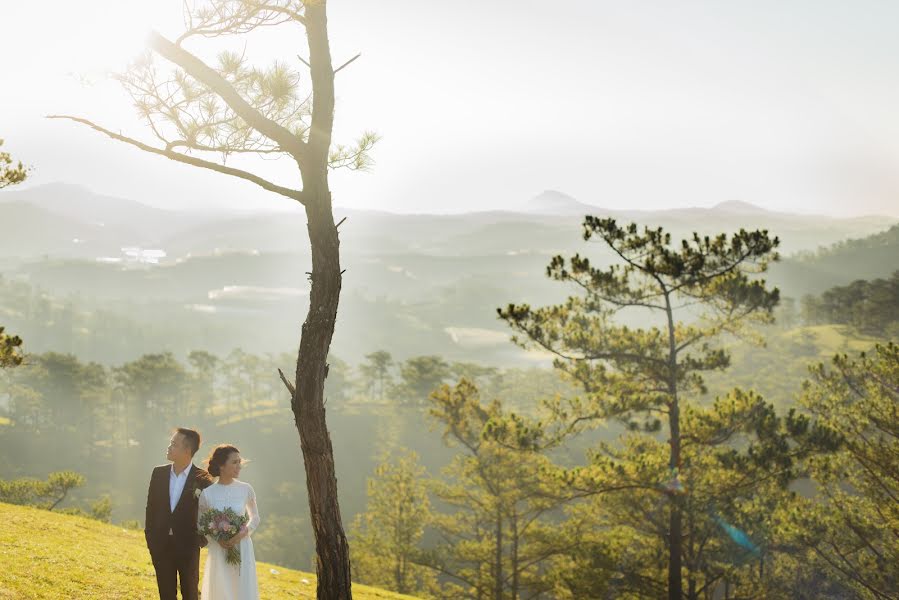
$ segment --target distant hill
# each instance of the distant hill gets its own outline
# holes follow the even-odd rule
[[[0,194],[0,222],[12,224],[0,239],[0,272],[6,281],[29,286],[37,297],[28,299],[0,282],[0,323],[25,337],[31,351],[70,351],[104,362],[160,349],[159,344],[178,353],[200,348],[222,353],[236,346],[260,352],[293,349],[305,311],[310,265],[305,215],[302,210],[255,214],[167,212],[133,202],[93,195],[83,188],[59,184]],[[342,264],[346,271],[334,347],[337,355],[355,364],[374,349],[387,348],[398,358],[438,353],[452,360],[476,360],[498,364],[534,361],[508,342],[509,329],[496,319],[495,308],[516,301],[538,305],[559,302],[572,290],[546,279],[544,270],[552,255],[586,253],[598,265],[613,259],[600,244],[583,242],[581,223],[584,211],[668,229],[676,239],[697,230],[710,234],[760,227],[780,236],[784,261],[774,266],[768,278],[792,298],[848,282],[848,277],[889,275],[878,270],[897,256],[888,227],[896,221],[872,217],[845,219],[773,212],[742,202],[725,202],[711,208],[686,208],[657,211],[609,211],[580,202],[560,192],[548,191],[531,200],[531,212],[492,211],[452,215],[406,215],[336,208],[337,219],[348,218],[340,227]],[[813,255],[818,248],[852,238],[873,236],[870,246],[835,247],[832,254]],[[89,320],[100,308],[107,317],[101,323]]]
[[[18,201],[7,201],[0,205],[0,222],[2,222],[3,234],[0,238],[0,245],[4,258],[29,257],[46,255],[53,256],[70,256],[74,258],[91,258],[104,255],[111,251],[119,252],[117,240],[129,234],[125,231],[115,232],[113,240],[100,225],[88,223],[52,212],[36,204]]]
[[[806,252],[789,257],[772,269],[771,281],[780,286],[790,295],[797,297],[806,294],[819,294],[834,286],[842,286],[859,279],[865,280],[888,277],[894,271],[899,268],[899,225],[894,225],[888,229],[869,236],[841,241],[828,246],[819,248],[816,252]]]
[[[89,599],[93,600],[146,599],[156,597],[157,592],[154,572],[142,533],[76,516],[71,516],[34,508],[0,503],[0,517],[5,525],[0,530],[0,554],[3,558],[3,567],[0,571],[0,600],[56,600]],[[256,563],[261,598],[288,598],[315,599],[316,575],[264,563]],[[353,584],[354,597],[364,600],[414,600],[413,597],[361,585]],[[204,549],[201,553],[201,573],[206,554]]]
[[[714,206],[712,210],[724,211],[746,215],[752,215],[769,212],[762,208],[747,202],[731,200],[719,203]]]
[[[99,195],[81,186],[58,183],[53,183],[19,190],[8,190],[0,194],[0,223],[4,224],[4,235],[0,240],[0,254],[4,257],[26,257],[40,256],[92,258],[100,256],[119,256],[122,247],[135,246],[158,246],[165,236],[190,227],[194,224],[208,220],[207,216],[187,211],[173,212],[152,207],[130,200]]]
[[[547,190],[533,198],[525,205],[525,212],[537,214],[566,215],[573,215],[582,217],[584,215],[602,211],[601,207],[585,204],[566,194],[555,190]]]
[[[761,227],[780,235],[784,253],[815,249],[847,239],[867,236],[884,230],[898,220],[879,216],[844,219],[768,211],[744,202],[728,201],[711,208],[685,208],[651,211],[613,210],[583,203],[559,191],[545,191],[524,204],[521,211],[489,211],[456,215],[402,214],[336,208],[337,218],[348,217],[341,229],[343,248],[366,255],[418,253],[429,255],[472,255],[572,248],[580,244],[580,222],[585,214],[609,216],[621,221],[666,227],[676,236],[688,235],[696,229],[711,233]],[[305,215],[301,208],[274,213],[205,213],[161,210],[129,200],[102,196],[76,185],[52,184],[0,193],[0,222],[11,222],[12,217],[31,236],[27,244],[12,245],[0,239],[0,256],[73,258],[90,255],[83,249],[95,241],[106,251],[115,246],[150,246],[163,248],[171,260],[189,254],[205,254],[217,251],[306,252]],[[537,248],[530,242],[535,232],[546,247]],[[25,216],[23,206],[41,209]]]

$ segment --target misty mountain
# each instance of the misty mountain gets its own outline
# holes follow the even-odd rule
[[[560,192],[547,191],[524,203],[520,211],[492,211],[454,215],[402,214],[335,208],[337,219],[348,217],[341,229],[344,250],[370,255],[416,252],[433,255],[472,255],[526,252],[556,252],[580,244],[580,222],[586,213],[667,228],[676,236],[688,235],[700,225],[706,234],[745,228],[765,228],[781,237],[783,253],[818,249],[848,238],[860,238],[887,229],[896,219],[875,216],[843,219],[813,215],[800,215],[769,211],[744,202],[728,201],[711,208],[684,208],[655,211],[608,210],[578,201]],[[47,256],[57,258],[88,257],[94,247],[106,252],[120,252],[121,247],[161,247],[171,261],[183,256],[229,251],[308,253],[304,213],[299,205],[294,211],[262,213],[206,213],[163,210],[128,200],[97,195],[82,187],[64,184],[53,184],[0,193],[0,223],[14,223],[21,236],[14,244],[0,239],[0,256],[28,258]]]
[[[0,255],[6,259],[13,257],[27,258],[41,256],[63,258],[95,258],[120,255],[123,247],[155,247],[167,236],[207,220],[208,216],[188,211],[167,211],[130,200],[99,195],[81,186],[57,183],[17,190],[10,190],[0,193],[0,222],[11,236],[0,239]]]
[[[103,361],[165,349],[185,353],[193,348],[225,352],[236,346],[259,352],[293,349],[305,311],[310,266],[305,216],[302,211],[249,214],[211,214],[161,210],[133,202],[94,195],[82,188],[59,184],[0,194],[0,219],[9,233],[0,239],[0,261],[6,286],[0,288],[0,322],[30,341],[32,351],[56,349]],[[399,215],[384,212],[334,209],[340,225],[344,289],[334,347],[336,354],[354,363],[376,348],[387,348],[398,357],[438,353],[452,359],[504,363],[534,360],[507,342],[509,331],[496,317],[495,308],[511,302],[546,304],[562,301],[572,290],[546,279],[545,268],[553,254],[586,254],[598,265],[613,260],[600,244],[582,241],[582,210],[601,211],[558,192],[543,192],[517,212],[497,211],[451,215]],[[604,211],[618,220],[665,227],[676,239],[702,227],[700,233],[732,232],[740,228],[764,228],[781,237],[784,261],[775,265],[768,278],[792,298],[849,282],[861,273],[884,277],[895,270],[896,236],[883,231],[896,220],[877,217],[845,219],[771,212],[746,203],[726,202],[715,207],[649,211]],[[99,312],[118,317],[95,323],[87,316]],[[850,238],[876,240],[867,245],[843,242]]]
[[[551,215],[574,215],[580,217],[586,214],[594,213],[603,210],[596,206],[585,204],[566,194],[555,190],[547,190],[532,198],[525,206],[525,212],[529,213]]]
[[[842,286],[859,279],[868,280],[887,277],[899,267],[899,225],[894,225],[887,230],[865,237],[845,240],[814,252],[804,252],[793,256],[776,265],[771,274],[771,281],[797,297],[807,293],[816,295],[836,286]]]

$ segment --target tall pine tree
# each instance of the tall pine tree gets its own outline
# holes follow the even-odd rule
[[[668,491],[662,531],[667,554],[667,597],[672,600],[684,598],[683,573],[692,545],[698,542],[685,528],[684,517],[691,495],[682,493],[684,460],[683,403],[689,396],[704,393],[703,372],[727,368],[730,356],[720,343],[722,335],[745,333],[747,323],[769,321],[780,296],[777,289],[770,290],[756,275],[766,270],[770,262],[777,259],[778,240],[764,231],[740,231],[729,237],[724,234],[711,237],[696,234],[676,245],[662,228],[640,230],[635,223],[622,228],[615,220],[587,216],[583,223],[584,241],[598,239],[611,251],[614,263],[600,268],[578,254],[569,260],[555,256],[546,270],[551,279],[575,285],[582,293],[560,305],[541,308],[513,304],[497,312],[519,335],[514,339],[523,346],[535,346],[555,354],[555,365],[581,383],[591,399],[577,419],[619,419],[633,429],[657,430],[664,424],[667,430],[664,488]],[[622,311],[631,317],[638,311],[644,311],[643,327],[627,327],[614,319]],[[643,443],[654,443],[648,436]]]

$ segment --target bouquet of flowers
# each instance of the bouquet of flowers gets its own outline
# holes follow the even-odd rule
[[[242,526],[246,525],[248,521],[247,515],[239,515],[229,507],[223,510],[211,509],[204,512],[199,519],[199,533],[219,542],[229,540],[239,532]],[[239,546],[233,546],[227,550],[226,561],[229,564],[239,565],[241,561]]]

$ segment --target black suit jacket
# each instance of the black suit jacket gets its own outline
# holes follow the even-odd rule
[[[206,545],[206,538],[197,533],[198,505],[198,494],[194,491],[204,489],[214,482],[207,471],[191,465],[182,493],[173,512],[170,508],[169,489],[171,464],[154,467],[151,477],[148,492],[144,529],[147,546],[151,554],[159,552],[166,548],[167,539],[170,529],[174,536],[175,547],[181,552],[198,551],[200,547]]]

